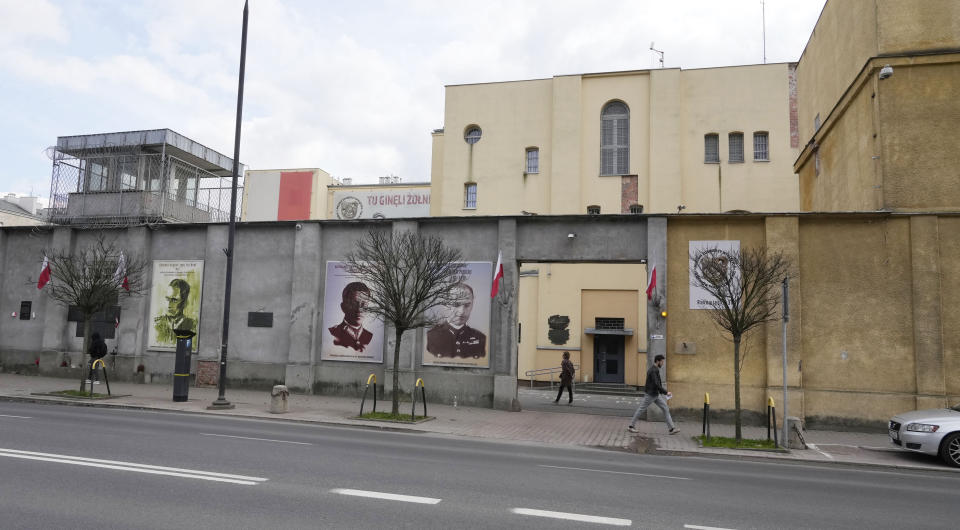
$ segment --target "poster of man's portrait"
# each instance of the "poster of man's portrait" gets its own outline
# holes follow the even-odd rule
[[[203,270],[203,260],[153,260],[153,266],[150,301],[150,310],[151,320],[148,333],[148,348],[156,350],[176,350],[176,330],[186,330],[198,335],[202,292]],[[195,338],[193,342],[193,352],[197,351],[199,341]]]
[[[464,278],[463,282],[454,286],[451,291],[451,304],[434,308],[430,314],[437,323],[427,329],[422,365],[427,365],[484,368],[489,368],[489,342],[491,298],[489,294],[491,289],[493,264],[489,262],[465,262],[462,271]]]
[[[344,262],[327,262],[325,287],[323,320],[321,332],[321,360],[330,360],[379,363],[383,361],[384,325],[380,319],[366,311],[371,291],[367,285],[346,271]]]

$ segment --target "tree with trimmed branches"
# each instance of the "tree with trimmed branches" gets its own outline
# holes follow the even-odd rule
[[[355,250],[349,253],[345,259],[346,270],[369,287],[370,293],[365,301],[366,311],[379,317],[393,328],[394,334],[392,415],[399,414],[399,364],[402,336],[405,331],[433,325],[437,321],[430,310],[440,306],[449,306],[459,302],[462,290],[453,288],[464,280],[462,256],[459,250],[449,247],[439,238],[434,236],[426,237],[416,232],[402,231],[393,234],[372,231],[356,243]]]

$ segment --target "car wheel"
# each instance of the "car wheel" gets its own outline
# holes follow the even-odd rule
[[[960,467],[960,432],[949,434],[942,442],[940,448],[940,457],[949,465],[956,467]]]

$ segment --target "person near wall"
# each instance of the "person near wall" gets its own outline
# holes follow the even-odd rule
[[[634,427],[638,419],[648,408],[652,404],[656,404],[664,413],[664,418],[669,430],[669,434],[676,434],[680,431],[675,425],[672,419],[666,400],[672,397],[672,393],[668,391],[663,384],[660,374],[660,369],[663,367],[665,359],[664,355],[656,355],[654,363],[648,370],[644,388],[645,394],[643,402],[635,412],[628,427],[628,431],[635,433],[639,431]]]
[[[572,404],[573,400],[572,386],[575,374],[575,368],[573,364],[570,360],[570,355],[568,351],[562,353],[560,383],[560,388],[556,399],[553,403],[558,403],[563,393],[564,388],[568,389],[569,399],[568,404]]]
[[[93,364],[96,360],[101,359],[107,355],[108,351],[107,346],[104,340],[98,332],[94,332],[91,337],[91,344],[89,350],[89,355],[91,356],[89,374],[87,382],[93,380],[94,384],[100,384],[99,379],[97,374],[93,367]]]

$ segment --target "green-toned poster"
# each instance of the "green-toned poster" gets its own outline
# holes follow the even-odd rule
[[[182,261],[178,260],[154,260],[153,267],[150,311],[151,321],[149,328],[148,348],[158,350],[176,350],[176,337],[173,330],[188,330],[198,334],[200,309],[202,296],[203,260]],[[197,351],[199,341],[195,339],[193,343],[193,352]]]

